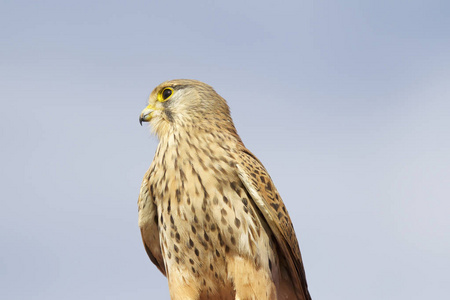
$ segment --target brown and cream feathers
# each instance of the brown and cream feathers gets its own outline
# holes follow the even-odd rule
[[[145,248],[150,259],[168,279],[171,299],[311,299],[308,290],[301,256],[296,236],[288,213],[269,175],[259,160],[244,146],[234,126],[227,103],[209,86],[196,80],[171,80],[163,83],[154,89],[149,98],[149,104],[140,114],[140,122],[148,122],[160,140],[154,159],[142,182],[138,203],[139,211],[139,224]]]

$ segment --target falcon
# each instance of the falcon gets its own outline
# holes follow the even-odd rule
[[[259,160],[245,147],[234,126],[227,103],[212,87],[197,80],[169,80],[156,87],[151,93],[148,106],[140,113],[139,122],[149,122],[159,141],[153,161],[143,179],[138,200],[139,225],[144,245],[149,258],[167,278],[171,299],[291,299],[304,300],[311,299],[308,289],[302,260],[298,243],[290,217],[284,204],[267,171]]]

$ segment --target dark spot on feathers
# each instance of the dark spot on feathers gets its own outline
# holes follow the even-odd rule
[[[180,203],[181,201],[181,193],[179,189],[176,189],[176,194],[177,202]]]
[[[279,205],[280,204],[274,203],[269,204],[277,211],[278,211]]]
[[[223,194],[223,186],[222,186],[223,184],[221,179],[217,178],[216,178],[218,182],[218,184],[216,186],[217,190],[219,194]],[[216,202],[215,204],[217,204]]]
[[[180,178],[182,181],[186,180],[186,177],[184,172],[180,167]]]
[[[220,233],[220,231],[218,235],[218,236],[220,244],[220,246],[223,246],[224,244],[224,242]]]
[[[206,195],[204,199],[203,200],[202,205],[202,209],[205,213],[206,211],[207,202],[206,199]]]
[[[230,186],[238,195],[240,192],[240,190],[237,183],[236,182],[232,182],[231,181]]]

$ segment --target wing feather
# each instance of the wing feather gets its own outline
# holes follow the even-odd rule
[[[166,277],[166,273],[165,266],[161,250],[160,243],[158,223],[157,210],[154,200],[152,189],[149,183],[149,179],[152,173],[153,168],[151,167],[146,173],[142,182],[138,199],[139,219],[139,225],[143,242],[147,253],[150,259]]]
[[[298,243],[292,223],[283,202],[268,173],[260,161],[247,149],[244,147],[240,153],[240,160],[242,163],[237,165],[239,177],[264,217],[266,221],[273,233],[281,249],[283,258],[285,259],[298,298],[307,300],[311,298],[308,291],[304,268]]]

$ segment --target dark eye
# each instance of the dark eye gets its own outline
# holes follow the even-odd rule
[[[166,100],[172,95],[173,91],[172,89],[168,88],[167,88],[163,90],[162,95],[163,100]]]

